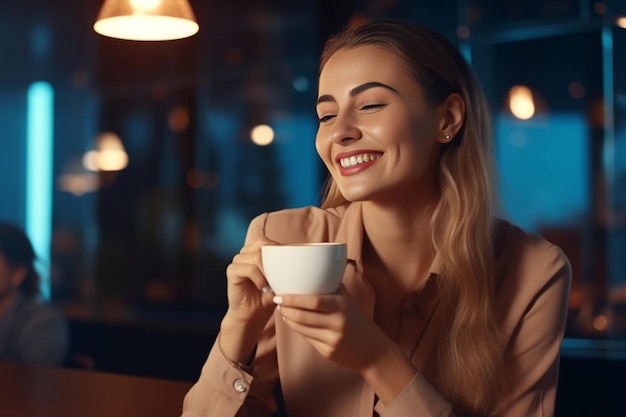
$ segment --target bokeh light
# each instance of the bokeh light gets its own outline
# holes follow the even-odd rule
[[[516,118],[523,120],[531,119],[535,112],[535,106],[532,91],[528,87],[519,85],[511,88],[509,95],[509,106],[512,113]]]
[[[261,124],[254,127],[251,131],[250,135],[252,142],[260,146],[266,146],[273,142],[274,138],[274,131],[269,125]]]

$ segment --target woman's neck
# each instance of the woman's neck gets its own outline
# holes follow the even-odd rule
[[[363,202],[364,240],[364,263],[372,265],[377,264],[375,269],[383,268],[398,284],[407,289],[414,289],[422,283],[420,277],[424,280],[431,265],[435,255],[431,237],[431,218],[436,203],[401,204],[392,206],[376,204],[372,202]]]

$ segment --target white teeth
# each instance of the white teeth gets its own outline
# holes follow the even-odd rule
[[[361,163],[371,161],[379,158],[381,154],[369,154],[365,153],[367,154],[362,154],[345,158],[340,159],[340,163],[342,167],[346,168],[354,166]]]

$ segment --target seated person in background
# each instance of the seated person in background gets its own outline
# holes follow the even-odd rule
[[[35,254],[27,235],[17,226],[4,222],[0,222],[0,361],[7,361],[58,366],[62,365],[66,358],[69,342],[69,334],[65,318],[54,308],[40,300],[39,276],[34,268]]]

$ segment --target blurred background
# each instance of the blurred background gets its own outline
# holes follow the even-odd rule
[[[225,308],[225,268],[243,242],[248,222],[263,211],[318,204],[325,171],[314,150],[316,81],[319,55],[324,39],[348,23],[368,18],[402,18],[433,27],[455,42],[474,67],[492,107],[502,199],[512,221],[559,244],[571,260],[574,276],[562,362],[557,413],[563,416],[625,416],[626,408],[619,397],[626,378],[626,33],[626,0],[559,0],[323,0],[317,1],[189,0],[201,29],[194,37],[172,41],[139,42],[102,37],[93,28],[102,0],[0,0],[0,217],[25,227],[39,255],[45,295],[67,315],[72,330],[72,366],[107,371],[193,381],[197,378]]]

